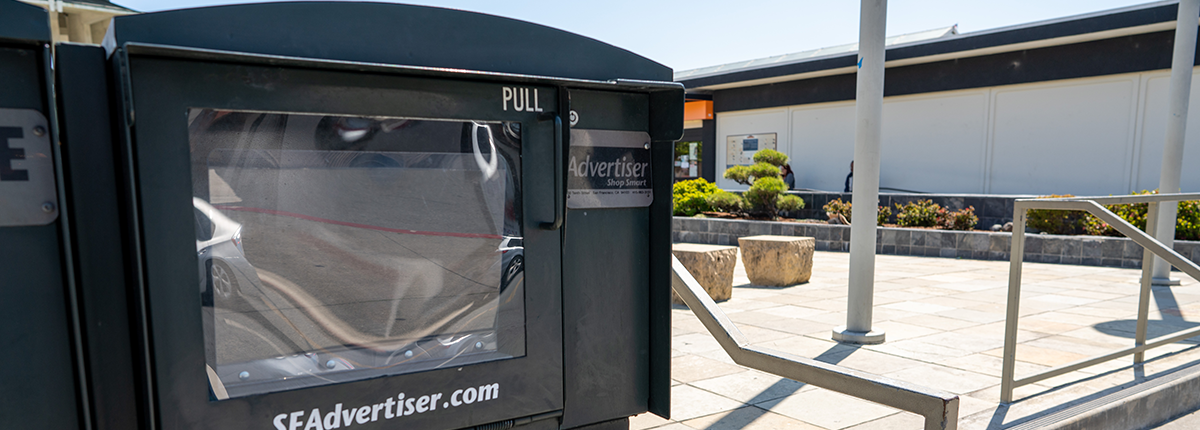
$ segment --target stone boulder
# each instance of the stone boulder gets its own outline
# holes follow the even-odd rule
[[[806,282],[811,278],[815,245],[815,239],[811,237],[781,236],[764,236],[739,237],[741,257],[751,284],[766,286],[787,286]]]
[[[675,243],[672,248],[672,253],[704,289],[714,301],[721,301],[731,298],[733,276],[737,258],[738,247],[683,243]],[[681,298],[672,291],[672,302],[676,304],[684,304]]]

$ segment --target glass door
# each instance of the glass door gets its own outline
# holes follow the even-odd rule
[[[159,55],[127,57],[125,91],[137,120],[128,128],[134,208],[139,214],[141,285],[153,399],[162,428],[297,428],[340,425],[387,426],[401,422],[413,428],[455,428],[541,414],[562,409],[561,282],[560,231],[544,229],[556,216],[554,145],[561,143],[556,126],[558,94],[554,86],[481,81],[463,74],[343,71],[309,67],[190,60]]]

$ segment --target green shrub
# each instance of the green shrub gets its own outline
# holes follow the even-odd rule
[[[794,195],[785,194],[778,197],[776,203],[777,208],[781,211],[790,212],[794,212],[802,209],[806,206],[804,200],[798,196]]]
[[[840,214],[849,222],[851,219],[851,214],[852,204],[849,202],[843,202],[840,198],[831,201],[824,205],[823,209],[827,214],[836,215]]]
[[[724,177],[744,185],[752,185],[757,179],[761,178],[780,177],[780,172],[778,167],[767,163],[757,163],[751,166],[734,166],[726,170]]]
[[[1050,234],[1060,234],[1065,235],[1082,233],[1086,228],[1086,212],[1043,209],[1031,209],[1027,211],[1026,222],[1028,227]],[[1056,198],[1075,197],[1068,194],[1066,195],[1055,195],[1041,196],[1037,198]]]
[[[1200,240],[1200,201],[1184,201],[1178,203],[1175,233],[1175,240]],[[1106,205],[1108,209],[1137,228],[1145,231],[1147,223],[1148,204],[1144,203]],[[1086,233],[1091,235],[1122,236],[1124,235],[1098,218],[1087,213],[1082,222]],[[1157,194],[1157,190],[1151,191],[1144,190],[1132,194]]]
[[[727,169],[723,175],[725,179],[729,179],[750,187],[743,195],[745,202],[743,209],[756,214],[772,217],[777,216],[778,211],[776,204],[778,197],[787,190],[787,186],[782,180],[779,168],[788,161],[788,157],[777,151],[765,149],[755,153],[754,159],[756,163],[751,166],[735,166]]]
[[[877,225],[882,227],[888,220],[891,217],[892,213],[890,208],[886,206],[878,206]]]
[[[978,222],[978,218],[974,213],[973,205],[958,211],[949,211],[944,208],[939,209],[939,224],[944,228],[950,230],[957,230],[968,231],[973,229]]]
[[[788,157],[784,154],[778,151],[769,149],[762,149],[764,150],[757,151],[753,157],[753,161],[757,164],[760,163],[764,163],[775,166],[777,168],[782,166],[788,162]]]
[[[753,213],[771,216],[776,215],[777,211],[775,204],[778,197],[787,190],[786,184],[782,180],[777,177],[764,177],[757,180],[743,195],[747,205],[745,209]]]
[[[718,188],[713,184],[702,178],[697,179],[677,182],[673,185],[673,211],[674,215],[692,216],[700,212],[711,211],[711,207],[706,201],[707,197],[718,191]]]
[[[920,200],[915,202],[910,202],[904,205],[896,204],[898,211],[896,216],[898,225],[904,227],[935,227],[938,223],[938,213],[941,208],[938,204],[932,202],[932,200]]]
[[[1186,201],[1179,202],[1176,229],[1176,240],[1200,240],[1200,201]]]
[[[741,211],[743,207],[743,202],[741,197],[733,193],[721,190],[707,196],[706,201],[711,208],[716,211],[732,213]]]

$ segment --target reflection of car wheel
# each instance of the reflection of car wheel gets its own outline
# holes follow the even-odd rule
[[[506,267],[501,285],[501,293],[505,290],[511,281],[515,279],[517,274],[523,271],[523,256],[515,256]]]
[[[209,284],[211,287],[211,291],[215,299],[230,299],[238,290],[238,284],[233,272],[226,263],[218,260],[210,260],[209,275]]]

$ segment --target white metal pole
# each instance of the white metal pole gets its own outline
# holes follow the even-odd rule
[[[1200,0],[1181,0],[1178,9],[1172,66],[1169,87],[1169,108],[1159,187],[1159,193],[1177,193],[1181,191],[1180,186],[1183,154],[1198,27],[1198,18],[1200,18]],[[1173,248],[1177,211],[1177,202],[1163,202],[1160,206],[1155,234],[1157,240],[1161,242],[1169,248]],[[1179,281],[1170,279],[1170,264],[1158,257],[1154,259],[1152,279],[1154,285],[1178,285]]]
[[[872,331],[873,292],[878,204],[881,128],[884,76],[886,17],[887,0],[861,0],[860,31],[856,102],[856,133],[854,157],[856,169],[853,186],[850,248],[849,287],[847,325],[834,329],[833,338],[841,342],[865,344],[883,343],[885,336],[883,331]]]

